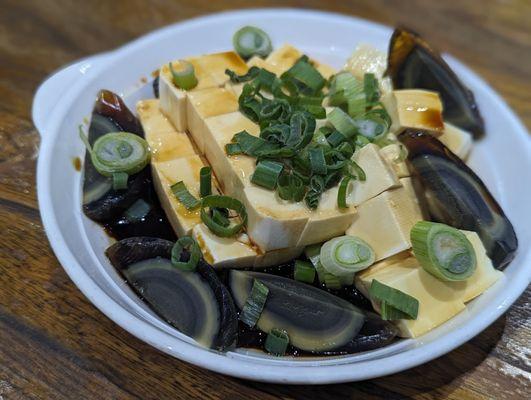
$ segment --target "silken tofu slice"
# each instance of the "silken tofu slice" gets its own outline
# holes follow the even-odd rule
[[[347,61],[344,70],[350,71],[356,78],[363,80],[366,73],[373,73],[378,80],[380,89],[383,95],[392,91],[392,83],[390,78],[384,76],[387,66],[387,57],[386,53],[381,51],[370,45],[361,43],[363,44],[358,45],[351,56]]]
[[[159,106],[159,100],[155,99],[143,100],[137,103],[137,111],[145,133],[146,139],[150,147],[152,162],[162,162],[182,157],[192,156],[196,154],[192,144],[187,134],[183,132],[177,132],[173,126],[169,121],[161,112]]]
[[[273,51],[265,60],[268,64],[273,65],[277,72],[273,71],[279,76],[290,68],[303,54],[302,52],[289,44],[286,44],[281,47]],[[324,78],[327,79],[338,71],[329,65],[323,64],[311,58],[311,61]]]
[[[299,239],[299,245],[304,246],[322,242],[334,237],[343,235],[348,227],[350,226],[356,213],[356,208],[352,205],[345,209],[339,209],[337,205],[338,185],[328,190],[322,194],[317,210],[311,211],[308,221]]]
[[[411,178],[401,178],[400,182],[403,186],[386,191],[358,206],[356,214],[350,227],[346,230],[346,234],[360,237],[364,240],[374,249],[377,261],[411,248],[410,231],[414,224],[423,219],[421,211],[413,187]]]
[[[412,175],[411,174],[404,159],[402,159],[402,151],[400,145],[397,143],[392,143],[379,149],[380,153],[389,166],[394,170],[398,178],[408,177]]]
[[[368,273],[356,275],[356,285],[362,292],[367,293],[373,278],[384,284],[399,290],[416,298],[419,302],[419,311],[416,320],[402,320],[394,321],[398,328],[402,337],[417,337],[437,327],[465,309],[465,305],[461,299],[463,292],[461,288],[455,288],[447,282],[443,282],[427,272],[419,265],[417,260],[413,257],[405,259],[401,262],[379,270],[375,274]]]
[[[352,159],[364,170],[366,177],[366,181],[356,181],[352,184],[352,188],[348,196],[348,203],[357,206],[387,190],[401,186],[398,176],[389,163],[383,158],[377,145],[370,143],[361,148],[354,154]]]
[[[468,132],[459,128],[457,126],[444,122],[444,131],[442,135],[437,138],[455,154],[462,159],[466,159],[468,156],[472,147],[472,135]]]
[[[206,130],[205,119],[210,117],[230,113],[237,111],[239,107],[238,103],[238,99],[233,91],[228,89],[217,87],[188,92],[187,111],[188,129],[195,143],[202,154],[205,150],[204,139],[204,133]]]

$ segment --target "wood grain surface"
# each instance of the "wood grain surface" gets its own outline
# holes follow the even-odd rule
[[[198,368],[163,354],[125,332],[91,305],[68,278],[49,247],[39,216],[35,184],[35,166],[39,137],[31,121],[30,108],[35,89],[46,76],[61,66],[87,55],[112,49],[158,27],[202,14],[251,6],[286,6],[315,8],[355,15],[391,25],[402,24],[419,31],[437,47],[453,54],[469,65],[499,91],[527,125],[531,128],[531,4],[530,0],[468,1],[415,0],[267,1],[252,2],[236,0],[216,1],[208,0],[172,1],[114,0],[108,1],[0,0],[0,194],[0,394],[0,399],[303,399],[339,398],[388,399],[408,398],[423,399],[531,399],[530,346],[531,330],[530,289],[507,312],[485,331],[458,349],[432,362],[399,374],[363,382],[330,386],[300,387],[256,383],[230,378]]]

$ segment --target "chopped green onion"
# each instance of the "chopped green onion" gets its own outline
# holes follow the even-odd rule
[[[196,78],[194,66],[189,62],[184,60],[179,60],[179,69],[175,70],[171,62],[169,64],[169,68],[172,76],[173,82],[177,87],[184,90],[188,90],[192,89],[197,86],[198,82],[197,78]]]
[[[315,269],[318,277],[319,283],[324,284],[326,285],[325,278],[326,275],[328,274],[324,268],[319,260],[318,260],[316,264],[313,265],[315,265]]]
[[[347,114],[339,108],[335,108],[329,113],[328,118],[329,122],[333,125],[335,129],[341,133],[348,139],[353,137],[357,134],[357,129],[352,118]]]
[[[124,213],[125,218],[130,222],[137,222],[142,220],[148,215],[151,210],[151,205],[142,199],[139,199],[133,203]]]
[[[239,233],[247,225],[247,213],[244,205],[238,200],[228,196],[216,195],[211,195],[203,198],[201,202],[201,219],[206,226],[216,235],[222,237],[230,237]],[[215,221],[207,211],[207,208],[225,208],[236,212],[240,218],[240,222],[230,226],[223,226]]]
[[[276,188],[279,177],[283,169],[283,165],[277,162],[267,160],[263,160],[258,163],[254,172],[251,178],[251,182],[255,184],[272,190]]]
[[[332,289],[336,290],[340,289],[342,285],[340,277],[330,273],[325,270],[324,277],[324,281],[325,285],[328,289]]]
[[[360,271],[368,267],[374,263],[375,259],[375,254],[372,248],[365,242],[358,237],[350,236],[340,236],[332,239],[324,243],[321,249],[320,256],[320,260],[323,266],[328,272],[338,276],[355,273]]]
[[[407,317],[407,319],[416,319],[418,315],[419,301],[413,297],[399,290],[386,285],[373,278],[369,291],[369,294],[372,300],[376,300],[386,303],[385,307],[390,306],[404,313]]]
[[[150,162],[150,154],[147,142],[138,135],[126,132],[112,132],[99,137],[91,148],[85,136],[80,129],[80,136],[84,140],[91,157],[91,161],[98,172],[102,175],[110,177],[115,173],[121,172],[132,175],[141,171]]]
[[[339,277],[340,281],[342,286],[349,286],[353,285],[354,281],[355,274],[351,274],[349,275],[344,275]]]
[[[411,231],[410,236],[414,253],[419,262],[425,270],[439,279],[445,281],[461,281],[470,277],[475,271],[477,262],[475,252],[470,242],[462,232],[457,229],[444,224],[425,221],[420,221],[414,225]]]
[[[330,91],[330,104],[333,106],[342,106],[350,100],[356,98],[361,98],[364,100],[362,83],[351,73],[346,70],[335,75],[332,80]]]
[[[200,173],[200,196],[203,197],[207,196],[212,194],[212,187],[211,189],[212,181],[212,172],[211,167],[207,166],[201,168]]]
[[[241,149],[242,153],[251,156],[256,156],[264,152],[269,150],[278,149],[278,146],[271,143],[259,137],[254,136],[250,134],[246,131],[242,131],[235,134],[232,140],[239,145]]]
[[[283,81],[293,81],[297,84],[307,88],[311,96],[321,90],[325,85],[326,81],[316,68],[308,62],[307,57],[303,56],[289,69],[280,76]]]
[[[301,201],[304,197],[305,191],[306,189],[303,182],[300,177],[297,176],[293,173],[289,174],[284,173],[280,175],[278,182],[278,193],[280,198],[284,200],[291,200],[295,202]]]
[[[241,147],[238,143],[229,143],[225,145],[225,150],[228,156],[243,154],[243,151]]]
[[[278,356],[283,356],[287,349],[289,342],[289,337],[286,331],[275,328],[272,328],[268,334],[264,346],[265,350],[271,354]]]
[[[254,66],[249,69],[247,73],[240,75],[233,71],[228,69],[225,70],[225,74],[229,76],[231,82],[234,83],[242,83],[250,81],[256,78],[261,68]]]
[[[115,172],[117,173],[113,173],[112,178],[113,176],[113,189],[116,190],[122,190],[127,189],[128,175],[127,173],[123,172]]]
[[[172,248],[171,253],[171,262],[173,266],[183,271],[194,271],[196,268],[198,263],[201,258],[201,251],[198,244],[191,236],[185,236],[178,239]],[[186,248],[189,251],[189,255],[184,257],[189,259],[183,262],[183,252]]]
[[[267,299],[269,293],[269,289],[263,283],[256,279],[254,279],[252,288],[249,296],[248,296],[239,316],[240,320],[251,328],[255,326],[260,317]]]
[[[188,190],[184,182],[180,181],[170,187],[171,191],[183,206],[188,210],[192,210],[201,205],[201,201],[194,197]]]
[[[213,208],[211,211],[211,215],[214,222],[224,227],[228,227],[230,225],[230,221],[228,217],[228,210],[224,209]]]
[[[359,115],[365,113],[367,105],[365,99],[366,98],[352,98],[347,101],[347,106],[348,114],[352,117],[358,116]]]
[[[321,129],[315,131],[313,137],[312,141],[316,144],[326,147],[330,147],[330,145],[325,135]]]
[[[324,152],[322,147],[316,147],[318,148],[313,148],[308,151],[311,167],[312,173],[321,175],[325,175],[327,173],[326,160],[325,162]]]
[[[410,319],[408,315],[405,313],[390,305],[386,302],[382,301],[380,305],[380,310],[381,318],[384,320],[393,320],[406,319]]]
[[[301,282],[310,283],[310,284],[314,282],[316,272],[311,262],[296,260],[294,268],[294,279]]]
[[[361,135],[364,136],[370,140],[374,140],[378,138],[387,133],[388,126],[382,119],[378,118],[370,118],[366,115],[354,119],[353,123],[357,132]]]
[[[331,147],[334,148],[346,141],[347,141],[347,137],[337,130],[334,130],[327,138],[327,140]]]
[[[348,206],[346,202],[347,194],[347,189],[351,179],[351,176],[345,176],[341,181],[338,189],[337,202],[338,208],[348,208]]]
[[[363,85],[363,89],[365,94],[366,102],[370,104],[374,104],[378,102],[380,95],[378,87],[378,81],[373,73],[365,73],[364,76]]]
[[[351,160],[349,165],[350,167],[353,171],[356,178],[361,181],[365,181],[366,179],[366,175],[363,169],[353,160]]]
[[[262,30],[253,26],[246,26],[236,31],[233,37],[233,45],[236,51],[242,58],[247,59],[255,55],[262,57],[266,57],[272,52],[272,45],[269,36]]]

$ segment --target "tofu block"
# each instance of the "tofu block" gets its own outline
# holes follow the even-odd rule
[[[184,59],[193,65],[198,82],[196,87],[188,91],[182,90],[174,85],[171,72],[169,68],[169,63],[164,65],[160,69],[159,91],[160,99],[160,106],[162,111],[169,119],[178,131],[184,131],[188,129],[187,114],[187,94],[199,90],[215,87],[222,86],[228,82],[228,76],[224,73],[227,68],[233,70],[239,74],[247,73],[248,67],[242,59],[234,51],[217,53],[194,57]],[[174,69],[180,68],[180,61],[176,60],[171,63]]]
[[[189,157],[181,158],[159,163],[152,163],[152,173],[156,192],[163,208],[174,230],[179,237],[191,234],[193,227],[201,222],[199,209],[193,210],[187,210],[177,199],[171,190],[171,186],[177,182],[182,180],[192,195],[199,197],[199,174],[200,170],[204,165],[199,156],[195,155]]]
[[[186,133],[176,131],[173,126],[161,112],[159,106],[159,100],[155,99],[143,100],[137,103],[137,111],[145,133],[145,137],[150,147],[152,162],[163,162],[178,158],[192,156],[196,154],[191,141]]]
[[[384,74],[387,68],[387,57],[386,53],[381,51],[370,45],[362,43],[358,45],[344,67],[344,70],[350,71],[354,76],[361,80],[363,80],[365,73],[373,73],[378,80],[381,93],[384,95],[392,91],[392,83],[389,77],[384,77]]]
[[[308,220],[298,242],[300,246],[304,246],[325,241],[333,237],[344,235],[345,232],[351,224],[356,212],[356,208],[352,205],[344,210],[337,207],[337,203],[338,185],[323,193],[317,209],[311,212]]]
[[[444,129],[442,114],[443,109],[441,100],[438,93],[430,91],[418,89],[404,89],[402,90],[395,90],[382,97],[382,102],[385,108],[392,119],[391,132],[398,133],[407,128],[421,129],[426,130],[435,136],[439,136],[443,133]]]
[[[286,44],[281,47],[273,51],[265,60],[268,64],[273,65],[277,72],[273,71],[279,76],[290,68],[303,54],[303,53],[294,47],[288,44]],[[329,79],[331,75],[335,74],[337,70],[330,66],[321,63],[313,59],[310,60],[325,79]]]
[[[215,87],[201,90],[193,91],[188,93],[187,112],[188,130],[201,153],[204,153],[204,133],[206,130],[205,119],[209,117],[220,115],[237,111],[239,107],[237,98],[233,91],[228,89]]]
[[[410,248],[411,246],[409,235],[411,229],[415,223],[423,219],[416,195],[413,188],[411,178],[400,178],[402,186],[382,193],[358,206],[356,214],[350,227],[346,230],[346,234],[360,237],[364,240],[374,249],[377,261],[386,258]]]
[[[304,250],[304,247],[290,247],[286,248],[277,250],[273,250],[265,253],[259,254],[255,260],[254,267],[255,269],[259,269],[264,268],[270,266],[276,266],[287,262],[297,258],[301,255]]]
[[[397,143],[393,143],[380,148],[380,153],[389,166],[394,170],[398,178],[409,177],[411,174],[406,164],[405,160],[401,160],[401,146]]]
[[[256,159],[243,155],[232,156],[228,157],[225,152],[225,145],[231,142],[234,135],[239,132],[244,130],[253,135],[259,135],[259,126],[253,122],[238,111],[205,119],[205,129],[201,134],[205,139],[205,156],[212,167],[220,183],[222,191],[226,194],[231,195],[236,192],[243,190],[244,186],[248,185],[250,181],[250,176],[254,171],[256,163]]]
[[[450,282],[450,284],[456,288],[464,288],[461,300],[466,303],[483,293],[499,279],[503,276],[502,272],[494,268],[491,261],[487,255],[484,247],[477,233],[469,231],[462,231],[473,246],[476,256],[477,262],[476,269],[473,275],[466,280],[461,282]]]
[[[400,182],[396,173],[393,169],[380,154],[380,150],[377,145],[370,143],[358,150],[353,156],[353,160],[364,170],[366,177],[366,181],[356,181],[351,185],[352,189],[348,196],[348,203],[357,206],[387,190],[400,186]]]
[[[254,56],[247,61],[247,65],[250,67],[256,66],[256,67],[265,69],[279,76],[284,72],[281,65],[273,64],[258,56]]]
[[[419,312],[416,320],[402,320],[394,321],[398,328],[402,337],[417,337],[437,327],[465,309],[462,299],[463,288],[456,288],[434,277],[422,268],[414,257],[408,257],[399,262],[384,268],[378,268],[377,264],[355,277],[357,288],[367,295],[373,278],[384,284],[397,289],[416,298],[419,302]]]
[[[264,252],[302,245],[298,243],[308,221],[311,212],[303,202],[295,203],[282,200],[277,196],[276,192],[250,184],[245,187],[242,198],[239,190],[231,194],[241,200],[245,205],[248,215],[248,225],[247,232],[254,243]]]
[[[192,235],[197,242],[202,251],[204,259],[214,267],[221,268],[225,267],[236,268],[253,267],[257,256],[257,253],[250,243],[248,239],[247,235],[243,234],[236,238],[225,238],[217,236],[210,231],[202,222],[193,227]]]
[[[468,132],[459,128],[457,126],[444,122],[444,131],[441,136],[437,138],[455,154],[462,159],[466,159],[468,156],[472,147],[472,135]]]

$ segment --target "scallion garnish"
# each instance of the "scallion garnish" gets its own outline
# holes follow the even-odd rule
[[[283,165],[277,162],[267,160],[263,160],[258,163],[254,172],[251,178],[251,182],[255,184],[272,190],[276,188],[279,177],[283,169]]]
[[[142,199],[137,199],[124,213],[125,218],[130,222],[137,222],[142,220],[148,215],[151,210],[151,205]]]
[[[323,266],[328,272],[337,276],[348,275],[363,270],[375,262],[375,254],[372,248],[365,242],[358,237],[350,236],[343,236],[334,238],[324,243],[320,252],[320,260]]]
[[[351,176],[344,176],[341,181],[338,189],[337,202],[338,208],[347,208],[348,206],[346,202],[347,194],[347,189],[351,179]]]
[[[212,194],[212,172],[211,167],[207,166],[201,168],[200,173],[200,195],[201,197],[205,197]]]
[[[192,210],[198,207],[201,203],[201,201],[194,197],[188,190],[184,182],[180,181],[170,187],[171,191],[183,206],[188,210]]]
[[[347,137],[340,132],[336,130],[332,130],[334,131],[327,137],[327,140],[331,147],[334,148],[346,141],[347,141]]]
[[[192,89],[197,86],[198,82],[197,78],[196,78],[194,66],[189,62],[184,60],[179,60],[179,65],[177,69],[175,69],[172,63],[169,63],[169,67],[172,77],[173,83],[179,88],[184,90],[188,90]]]
[[[325,175],[327,172],[327,168],[323,148],[321,147],[317,147],[315,148],[309,149],[308,153],[310,161],[311,166],[311,170],[313,174]]]
[[[417,259],[425,270],[439,279],[445,281],[460,281],[469,278],[474,272],[476,268],[476,257],[475,252],[470,242],[462,232],[457,229],[444,224],[425,221],[420,221],[415,224],[411,231],[410,236],[414,253]]]
[[[230,237],[235,235],[242,231],[242,229],[247,225],[247,213],[244,205],[238,200],[228,196],[216,195],[211,195],[203,198],[201,202],[201,210],[200,214],[202,222],[216,235],[222,237]],[[233,211],[238,214],[240,222],[234,224],[229,226],[225,226],[215,221],[208,211],[211,208],[224,208]]]
[[[357,129],[355,123],[349,115],[339,108],[334,108],[330,113],[328,117],[329,122],[333,125],[335,129],[345,136],[348,139],[353,138],[357,133]]]
[[[380,304],[380,310],[381,318],[384,320],[393,320],[406,319],[410,319],[408,315],[405,313],[390,305],[387,302],[383,301]]]
[[[326,81],[316,68],[311,64],[306,56],[304,56],[297,60],[293,66],[281,75],[282,80],[292,81],[297,87],[302,89],[303,92],[309,95],[313,95],[321,90],[325,85]]]
[[[271,354],[278,356],[283,356],[285,353],[289,344],[289,337],[286,331],[275,328],[272,328],[268,334],[265,341],[264,346],[265,350]]]
[[[311,262],[296,260],[294,267],[294,278],[295,280],[311,284],[314,281],[316,272]]]
[[[127,189],[128,175],[127,173],[123,172],[116,172],[115,174],[114,172],[112,176],[113,180],[113,189],[116,190],[122,190]]]
[[[196,268],[198,263],[201,258],[201,251],[198,244],[191,236],[185,236],[178,239],[172,248],[171,253],[171,262],[173,266],[183,271],[194,271]],[[184,253],[185,248],[188,252],[188,254]]]
[[[416,319],[418,315],[419,301],[413,297],[395,288],[393,288],[373,279],[369,291],[370,299],[386,303],[383,307],[388,307],[390,306],[405,314],[405,319]],[[389,313],[389,310],[385,311]]]
[[[266,57],[272,52],[272,45],[269,36],[262,30],[253,26],[246,26],[236,31],[233,37],[233,45],[236,51],[242,58],[247,59],[255,55],[262,57]]]
[[[332,289],[336,290],[340,289],[342,285],[340,277],[330,273],[325,270],[324,277],[324,281],[325,285],[328,289]]]
[[[211,215],[214,222],[224,227],[228,227],[230,225],[230,221],[228,217],[228,210],[221,208],[212,208],[211,211]]]
[[[361,181],[365,181],[366,179],[366,175],[364,171],[355,161],[351,160],[349,164],[354,176],[359,180]]]
[[[365,95],[366,102],[371,105],[373,105],[379,101],[380,95],[378,85],[378,81],[373,73],[365,73],[363,83],[363,88]]]
[[[250,293],[243,307],[239,316],[240,320],[251,328],[255,326],[260,317],[267,299],[269,293],[269,289],[263,283],[256,279],[254,279],[252,288]]]

